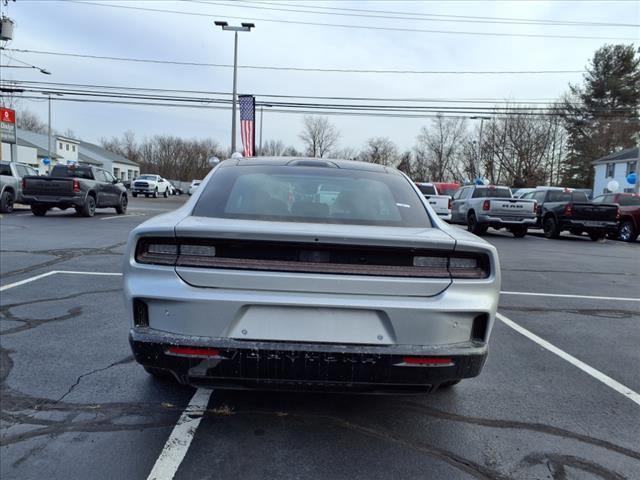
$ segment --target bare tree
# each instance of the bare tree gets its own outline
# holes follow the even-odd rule
[[[38,115],[30,111],[31,110],[24,110],[19,110],[16,114],[16,123],[18,128],[29,131],[42,134],[46,134],[48,131],[48,127],[46,123],[42,121]]]
[[[466,134],[466,124],[464,118],[451,118],[439,115],[433,121],[430,128],[422,127],[421,131],[417,138],[417,143],[414,149],[416,157],[416,162],[420,167],[421,173],[426,172],[429,180],[436,181],[443,181],[451,179],[455,171],[455,164],[462,140]]]
[[[336,128],[329,122],[327,118],[318,116],[305,116],[303,122],[303,131],[299,136],[306,146],[306,152],[309,156],[322,158],[326,156],[337,146],[340,135]]]
[[[286,145],[280,140],[269,140],[264,143],[262,149],[260,153],[263,156],[282,156],[286,149]]]
[[[363,161],[389,166],[395,166],[398,160],[398,147],[387,137],[375,137],[369,139],[366,143],[364,148],[359,157]]]
[[[360,153],[358,149],[354,147],[348,146],[339,149],[334,152],[335,158],[347,160],[358,160]]]

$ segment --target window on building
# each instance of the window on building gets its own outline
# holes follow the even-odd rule
[[[69,151],[69,144],[65,144],[66,150]]]
[[[74,145],[72,145],[72,151],[75,152],[76,150],[76,146]]]
[[[62,142],[59,142],[59,149],[61,150],[63,149],[63,145]]]
[[[606,166],[606,176],[607,178],[611,178],[614,177],[615,171],[615,163],[607,163]]]
[[[630,161],[632,162],[627,162],[625,176],[627,176],[631,173],[636,171],[636,161]]]

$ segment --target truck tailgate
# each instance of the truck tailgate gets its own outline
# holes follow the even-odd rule
[[[31,177],[24,177],[24,188],[23,193],[27,195],[65,196],[66,195],[72,196],[74,194],[73,189],[73,178],[49,177],[39,177],[33,176]]]
[[[488,200],[490,203],[490,214],[505,216],[511,215],[516,216],[524,216],[528,217],[534,215],[535,203],[534,201],[504,198],[506,199],[492,199]]]
[[[615,204],[604,204],[582,203],[572,203],[572,218],[576,220],[614,221],[618,220],[617,219],[618,206]]]

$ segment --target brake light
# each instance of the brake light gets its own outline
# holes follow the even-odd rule
[[[490,200],[484,200],[482,209],[485,211],[491,210],[490,209]]]
[[[571,217],[572,215],[572,203],[571,205],[570,203],[566,205],[564,209],[564,216]]]
[[[616,220],[620,220],[621,216],[621,212],[619,207],[618,206],[616,216]]]
[[[221,352],[217,349],[198,347],[188,347],[170,346],[166,352],[170,354],[187,356],[202,357],[219,357]]]
[[[451,210],[452,208],[452,199],[453,198],[449,197],[448,202],[448,209]]]
[[[79,193],[80,191],[80,185],[78,180],[76,179],[74,179],[73,182],[73,192],[75,193]]]
[[[413,357],[409,356],[407,357],[403,357],[403,364],[408,365],[433,366],[450,366],[454,365],[453,359],[445,357]]]

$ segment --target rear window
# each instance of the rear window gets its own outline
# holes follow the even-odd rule
[[[423,195],[436,195],[436,191],[434,186],[430,185],[417,185],[419,189]]]
[[[276,221],[383,226],[414,227],[421,228],[432,226],[422,202],[407,180],[400,175],[326,167],[260,165],[219,168],[206,185],[193,211],[193,216]]]
[[[58,165],[52,169],[50,176],[53,177],[67,177],[72,178],[93,179],[93,175],[90,167],[78,167]]]
[[[458,188],[439,188],[439,191],[440,195],[447,195],[452,197],[454,195]]]
[[[621,206],[640,206],[640,196],[625,195],[620,197],[619,198],[618,204]]]
[[[9,164],[0,163],[0,175],[4,175],[11,176],[12,174]]]
[[[575,191],[571,192],[567,192],[559,190],[551,190],[548,194],[546,202],[588,202],[587,195],[583,192]]]
[[[499,187],[495,188],[476,188],[473,193],[472,198],[511,198],[511,192],[509,188],[503,187]]]

